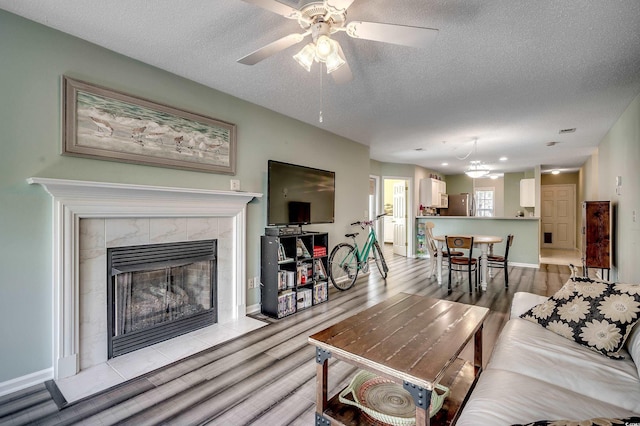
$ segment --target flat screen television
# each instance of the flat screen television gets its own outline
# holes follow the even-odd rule
[[[277,226],[328,223],[334,223],[335,189],[335,173],[323,170],[271,160],[268,163],[267,220],[268,224]]]

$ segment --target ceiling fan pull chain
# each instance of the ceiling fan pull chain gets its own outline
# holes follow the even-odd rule
[[[323,121],[323,63],[320,63],[319,71],[320,77],[320,105],[319,118],[319,122],[322,123]]]

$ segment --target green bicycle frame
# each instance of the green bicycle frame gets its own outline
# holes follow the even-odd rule
[[[375,241],[377,240],[374,228],[370,225],[368,236],[361,251],[354,236],[354,249],[353,253],[356,257],[358,269],[362,269],[363,265],[367,260],[371,249]],[[352,261],[351,256],[346,256],[340,263],[341,267],[344,263],[348,263]]]

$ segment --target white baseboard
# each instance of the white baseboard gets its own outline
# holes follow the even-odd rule
[[[508,261],[509,266],[523,267],[526,268],[536,268],[536,269],[540,267],[540,264],[538,263],[534,264],[530,263],[526,263],[514,262]]]
[[[247,314],[257,314],[261,312],[261,304],[256,304],[247,306],[246,311]]]
[[[47,380],[53,379],[53,367],[46,369],[0,383],[0,397],[44,382]]]

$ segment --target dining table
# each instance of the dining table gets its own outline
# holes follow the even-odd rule
[[[473,237],[474,247],[478,247],[481,251],[480,259],[481,281],[481,287],[484,292],[487,287],[488,265],[487,259],[489,254],[492,254],[493,244],[499,243],[503,241],[503,236],[467,234],[460,235],[455,234],[455,236]],[[446,235],[434,235],[433,238],[437,243],[437,277],[438,285],[442,285],[442,261],[443,249],[446,249]],[[453,234],[448,236],[454,236]]]

